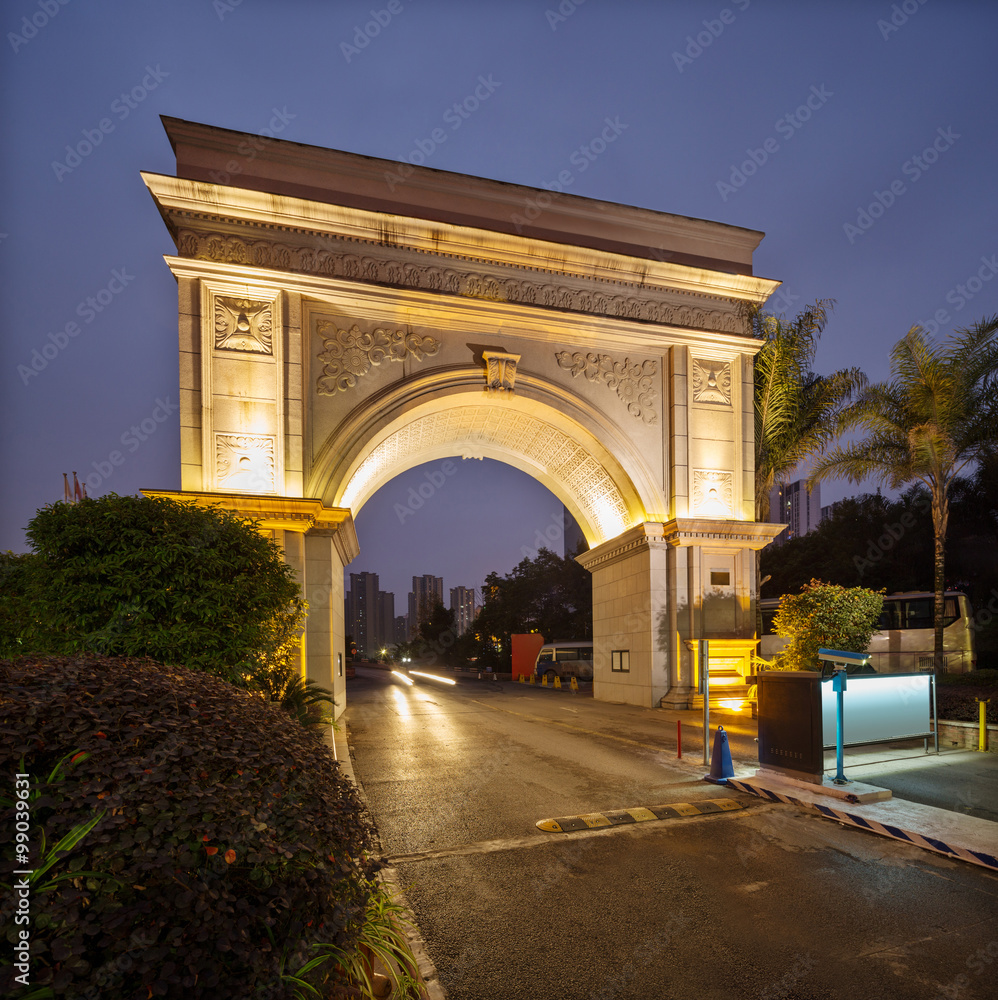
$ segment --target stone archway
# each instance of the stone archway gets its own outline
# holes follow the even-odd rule
[[[749,336],[747,309],[766,300],[778,283],[752,276],[752,255],[762,233],[416,167],[401,185],[384,181],[397,164],[276,140],[247,159],[242,133],[165,118],[177,159],[177,176],[142,175],[177,244],[178,255],[166,258],[179,286],[182,491],[176,495],[230,507],[259,518],[298,573],[311,608],[303,644],[304,670],[333,689],[343,708],[343,568],[358,552],[351,517],[375,490],[407,467],[453,454],[496,458],[529,472],[560,498],[580,523],[591,549],[579,559],[593,574],[596,698],[646,705],[688,703],[694,668],[689,645],[704,634],[736,640],[752,633],[755,554],[780,528],[754,523],[752,359],[759,344]],[[704,594],[726,594],[724,619],[704,613]]]

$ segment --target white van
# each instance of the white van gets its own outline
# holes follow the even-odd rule
[[[573,676],[580,680],[591,680],[593,676],[593,647],[591,639],[550,643],[546,644],[539,650],[535,663],[535,676],[540,677],[546,676],[550,684],[556,676],[566,680]]]

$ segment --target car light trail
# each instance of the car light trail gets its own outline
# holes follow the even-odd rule
[[[390,672],[395,676],[399,678],[411,687],[415,683],[405,674],[394,670]]]
[[[417,671],[410,671],[414,675],[434,680],[451,685],[457,685],[455,680]]]

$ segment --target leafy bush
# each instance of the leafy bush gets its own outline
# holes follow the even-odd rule
[[[883,594],[863,588],[846,588],[812,579],[799,594],[784,596],[773,623],[776,634],[791,639],[782,654],[780,666],[785,669],[816,670],[821,668],[817,651],[822,647],[846,651],[865,652],[875,631],[883,603]]]
[[[280,550],[250,523],[219,507],[206,508],[165,499],[110,495],[73,504],[58,503],[39,510],[26,532],[36,554],[25,563],[5,563],[11,586],[0,593],[0,655],[100,653],[104,655],[143,656],[213,672],[235,683],[245,683],[245,673],[291,660],[306,609],[292,569],[284,563]]]
[[[41,868],[41,855],[56,862],[32,885],[31,981],[58,996],[82,998],[279,998],[295,996],[291,975],[315,959],[354,954],[368,917],[377,862],[368,857],[373,834],[360,802],[323,741],[262,699],[205,674],[143,660],[90,657],[0,660],[0,759],[31,778],[31,854],[25,867]],[[15,997],[10,904],[15,895],[4,886],[4,949],[0,959],[0,995]],[[12,802],[0,804],[0,842],[7,858],[15,845]],[[316,984],[334,969],[329,959],[301,977]],[[55,852],[50,848],[71,832],[79,841]]]

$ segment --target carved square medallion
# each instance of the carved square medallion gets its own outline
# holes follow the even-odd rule
[[[705,470],[693,470],[693,516],[720,517],[733,515],[733,473]]]
[[[218,433],[216,437],[216,479],[219,490],[255,493],[275,493],[275,437],[268,435],[235,435]]]
[[[214,299],[214,347],[218,349],[267,354],[272,354],[273,316],[272,302],[217,295]]]
[[[702,403],[713,403],[727,405],[731,405],[731,367],[729,362],[695,358],[692,359],[692,373],[693,402]]]

